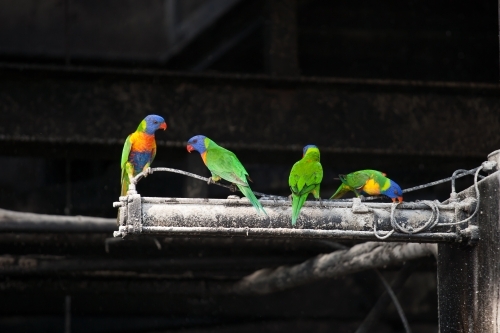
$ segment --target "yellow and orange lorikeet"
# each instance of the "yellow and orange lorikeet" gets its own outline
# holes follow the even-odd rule
[[[386,177],[386,174],[376,170],[361,170],[345,175],[338,175],[342,183],[330,199],[341,198],[344,194],[350,191],[354,192],[356,196],[360,196],[360,192],[370,195],[384,195],[392,199],[393,203],[397,200],[402,203],[403,199],[403,193],[399,185],[392,180]]]
[[[139,173],[149,168],[155,157],[156,153],[156,147],[155,134],[156,130],[161,129],[165,130],[167,125],[163,118],[157,115],[148,115],[139,125],[136,131],[128,136],[125,142],[122,153],[121,162],[121,194],[122,196],[126,195],[130,182],[130,178],[132,178]]]

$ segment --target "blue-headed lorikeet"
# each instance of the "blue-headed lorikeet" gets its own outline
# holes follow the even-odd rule
[[[121,162],[121,194],[122,196],[126,195],[130,182],[130,178],[132,178],[139,173],[149,168],[155,157],[156,153],[156,149],[155,134],[156,130],[161,129],[165,130],[167,125],[163,118],[157,115],[148,115],[139,125],[136,131],[128,136],[125,142],[122,153]]]
[[[320,199],[320,186],[323,176],[323,170],[320,161],[320,153],[318,148],[314,145],[308,145],[303,148],[303,158],[299,161],[295,163],[291,170],[289,178],[289,185],[292,192],[292,225],[295,225],[301,209],[306,199],[311,192],[316,199]]]
[[[236,185],[241,192],[247,197],[258,212],[262,212],[267,215],[267,214],[261,204],[252,191],[248,183],[249,177],[248,173],[243,166],[234,153],[218,145],[210,139],[202,135],[198,135],[188,139],[187,150],[189,152],[195,151],[199,152],[203,161],[212,174],[212,178],[213,182],[223,179]]]
[[[359,196],[361,192],[371,195],[384,195],[392,199],[393,203],[397,200],[402,203],[403,199],[403,193],[399,185],[392,180],[386,177],[386,174],[375,170],[361,170],[345,175],[338,175],[342,183],[330,199],[337,199],[342,197],[346,193],[350,191],[354,192],[356,196]]]

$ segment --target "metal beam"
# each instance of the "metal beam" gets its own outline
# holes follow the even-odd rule
[[[116,229],[116,220],[96,217],[74,216],[64,216],[27,213],[0,209],[0,232],[26,232],[49,233],[64,233],[68,232],[73,233],[96,233],[111,232]]]
[[[50,145],[91,144],[108,149],[120,146],[126,136],[136,128],[139,121],[149,112],[164,115],[169,125],[168,131],[157,134],[158,145],[165,147],[184,147],[185,141],[194,134],[204,134],[228,148],[267,151],[301,151],[304,144],[315,143],[326,153],[390,154],[436,156],[483,156],[500,146],[497,130],[500,125],[500,85],[465,83],[353,79],[287,78],[275,78],[263,75],[211,74],[190,74],[151,70],[128,70],[105,68],[12,65],[2,64],[0,70],[0,142],[14,151],[16,144],[31,143],[35,149]],[[476,128],[481,128],[480,136]]]
[[[479,183],[479,189],[481,197],[478,217],[474,223],[480,228],[480,239],[475,247],[464,247],[457,244],[440,244],[438,251],[438,284],[439,324],[441,333],[461,332],[500,333],[500,314],[499,310],[500,280],[500,249],[498,245],[500,241],[500,215],[499,211],[500,195],[499,187],[500,181],[500,173],[496,172]],[[472,193],[470,189],[459,194],[459,200]],[[489,157],[494,160],[494,156]]]
[[[382,203],[362,203],[358,198],[350,202],[327,201],[319,202],[305,202],[295,228],[290,225],[291,202],[284,200],[260,200],[268,215],[258,214],[247,199],[231,196],[227,199],[143,198],[137,194],[120,197],[114,206],[119,208],[119,230],[114,235],[124,237],[130,234],[154,234],[184,236],[221,236],[311,238],[316,238],[378,240],[374,233],[376,226],[378,234],[385,235],[391,230],[391,214],[392,204]],[[457,222],[456,211],[469,211],[474,204],[474,199],[467,199],[459,203],[437,204],[439,211],[437,227],[430,231],[410,234],[394,232],[387,240],[392,241],[425,242],[459,242],[473,234],[465,232],[467,226],[465,222],[458,230],[453,226],[438,226],[440,224]],[[426,203],[402,203],[395,212],[393,217],[408,228],[416,229],[437,216]]]

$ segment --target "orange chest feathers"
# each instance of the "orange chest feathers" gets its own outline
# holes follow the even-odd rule
[[[155,149],[156,149],[156,144],[154,135],[150,135],[145,133],[135,132],[137,133],[133,133],[130,139],[131,141],[131,151],[140,152],[150,152]]]

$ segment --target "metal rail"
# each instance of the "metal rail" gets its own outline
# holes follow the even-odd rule
[[[379,235],[385,235],[392,230],[391,223],[391,210],[394,204],[362,202],[358,199],[348,202],[327,201],[317,202],[310,201],[305,203],[295,228],[290,224],[291,202],[287,200],[260,200],[269,216],[258,214],[247,199],[232,195],[225,199],[152,198],[142,197],[138,194],[131,194],[123,197],[113,205],[119,208],[118,224],[120,229],[114,233],[114,237],[125,237],[132,234],[159,234],[173,236],[195,236],[228,237],[236,236],[251,237],[318,238],[344,240],[378,240],[374,233],[374,225]],[[466,223],[455,225],[439,225],[453,223],[461,220],[474,210],[475,199],[467,197],[464,201],[445,204],[435,204],[439,211],[437,225],[429,231],[418,233],[403,233],[395,232],[385,241],[428,242],[458,242],[477,239],[476,227]],[[414,202],[400,204],[395,211],[394,218],[407,229],[416,230],[432,218],[436,218],[432,208],[424,203]]]

